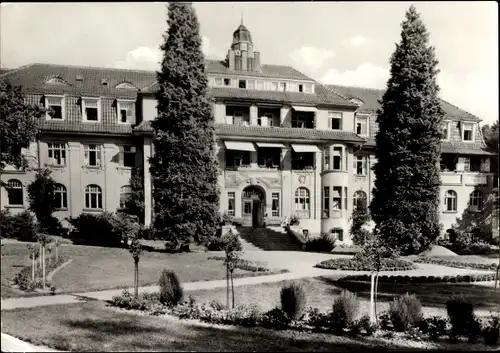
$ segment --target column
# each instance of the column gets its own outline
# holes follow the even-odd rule
[[[314,203],[314,219],[321,221],[321,192],[322,194],[321,185],[322,185],[321,181],[321,177],[320,172],[321,174],[322,158],[322,152],[315,152],[315,163],[314,178],[315,182]]]
[[[290,111],[291,108],[288,106],[282,106],[280,109],[280,125],[282,126],[289,127],[290,121],[289,117]]]
[[[102,192],[102,202],[104,210],[110,212],[116,212],[119,202],[120,189],[122,185],[117,185],[121,178],[117,178],[117,170],[115,164],[112,164],[112,158],[120,151],[116,147],[116,145],[111,143],[103,143],[103,150],[102,161],[104,169],[104,176]]]
[[[250,115],[250,125],[256,126],[257,125],[258,115],[258,108],[256,105],[252,104],[250,107],[249,111]]]
[[[226,151],[224,147],[222,142],[216,144],[216,150],[218,151],[216,156],[219,164],[219,168],[218,183],[220,189],[220,193],[219,210],[222,212],[227,210],[227,194],[225,188],[225,170],[226,164],[225,157]]]
[[[80,142],[68,142],[67,160],[69,175],[69,183],[67,191],[67,195],[69,196],[68,205],[70,216],[75,217],[79,215],[82,212],[85,200],[84,190],[81,184],[82,167],[81,152],[81,146]]]
[[[152,206],[153,202],[152,197],[152,182],[151,178],[150,169],[149,159],[152,155],[152,141],[151,137],[144,136],[143,157],[144,183],[144,210],[145,214],[144,220],[145,226],[150,226],[152,219]]]
[[[291,213],[293,209],[292,179],[291,166],[291,148],[287,146],[281,150],[282,181],[281,204],[281,211],[282,217],[288,217]]]

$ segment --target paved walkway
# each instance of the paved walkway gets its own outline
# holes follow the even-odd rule
[[[1,348],[2,352],[61,352],[47,347],[43,347],[32,345],[31,344],[20,340],[12,336],[8,335],[4,333],[1,333]]]

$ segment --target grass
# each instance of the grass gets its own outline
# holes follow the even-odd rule
[[[133,274],[134,264],[130,253],[126,249],[108,248],[74,245],[62,245],[59,250],[60,254],[68,258],[73,258],[72,262],[54,275],[52,281],[55,285],[58,293],[70,293],[131,287],[133,283]],[[207,259],[214,253],[207,252],[174,254],[154,252],[144,252],[139,263],[139,281],[141,286],[156,284],[162,269],[170,269],[176,272],[181,282],[187,282],[225,279],[225,269],[220,261]],[[1,272],[2,298],[26,296],[32,296],[33,294],[19,292],[10,287],[10,281],[21,268],[30,264],[26,244],[13,243],[2,246],[2,267]],[[234,273],[235,278],[277,273],[273,271],[258,273],[236,269]]]
[[[386,341],[376,337],[353,339],[326,334],[268,330],[260,328],[249,329],[240,327],[212,325],[178,320],[173,318],[144,316],[107,307],[103,302],[92,301],[81,304],[70,304],[63,306],[49,306],[25,309],[19,309],[2,312],[2,332],[6,333],[34,344],[69,351],[222,351],[295,351],[299,352],[315,351],[326,352],[330,351],[349,352],[356,350],[380,351],[380,349],[414,351],[418,349],[407,347],[408,342],[393,341],[389,346]]]
[[[469,284],[388,284],[380,283],[378,289],[378,300],[377,311],[381,312],[387,309],[394,296],[413,292],[420,300],[424,309],[424,313],[428,315],[446,315],[445,302],[453,294],[464,293],[482,313],[487,314],[490,310],[494,311],[500,303],[497,289]],[[344,289],[357,293],[361,301],[361,312],[368,313],[370,293],[370,283],[336,283],[333,277],[319,277],[294,280],[303,285],[307,298],[307,306],[315,307],[323,311],[330,310],[335,297]],[[279,305],[280,289],[288,281],[235,287],[236,304],[255,302],[264,310],[269,310]],[[190,291],[189,294],[194,296],[198,302],[208,302],[215,299],[225,304],[226,293],[224,288],[209,290]]]

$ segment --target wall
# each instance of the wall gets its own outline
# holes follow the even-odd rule
[[[157,115],[157,109],[156,107],[157,103],[156,99],[147,97],[143,97],[142,103],[143,115],[142,120],[145,121],[150,121],[154,120]]]
[[[316,128],[319,130],[331,130],[329,123],[328,112],[332,111],[333,112],[342,112],[342,131],[354,132],[355,125],[354,112],[340,108],[331,108],[321,107],[316,114]]]

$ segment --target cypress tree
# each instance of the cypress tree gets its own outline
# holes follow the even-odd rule
[[[376,154],[377,162],[373,167],[376,178],[371,206],[372,217],[376,224],[375,230],[389,246],[400,250],[402,254],[417,253],[427,248],[439,235],[441,227],[439,220],[440,162],[440,141],[442,134],[443,113],[438,96],[439,87],[436,82],[438,71],[434,47],[429,45],[427,30],[413,4],[406,14],[406,18],[402,23],[401,40],[390,60],[391,66],[387,89],[382,98],[377,120],[379,128],[376,138]]]
[[[163,53],[161,69],[157,74],[159,89],[156,95],[158,115],[152,124],[155,134],[153,143],[155,152],[150,160],[154,191],[154,228],[163,239],[181,244],[194,240],[200,242],[207,238],[215,235],[219,220],[218,163],[215,152],[214,121],[211,104],[207,94],[207,81],[204,58],[201,48],[200,26],[194,9],[191,3],[170,2],[168,6],[168,31],[164,36],[165,42],[160,46]]]

